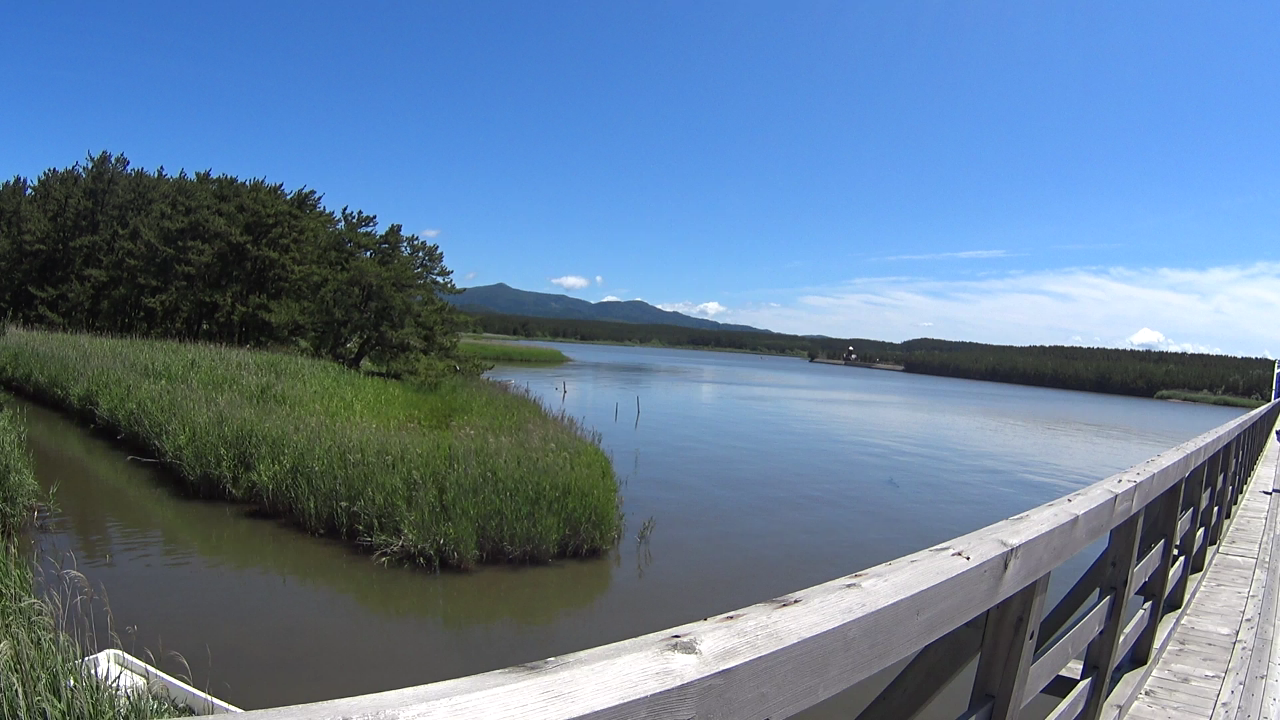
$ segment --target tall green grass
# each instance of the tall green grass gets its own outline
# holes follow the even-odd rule
[[[24,424],[15,412],[0,404],[0,542],[14,538],[26,525],[36,507],[38,490],[26,444]]]
[[[534,363],[555,364],[567,362],[568,358],[559,349],[505,342],[463,340],[459,342],[458,349],[463,354],[484,362],[495,363]]]
[[[1184,401],[1245,408],[1251,409],[1259,407],[1267,403],[1265,401],[1215,393],[1207,391],[1173,390],[1161,390],[1154,395],[1155,399]]]
[[[318,360],[215,346],[12,330],[0,340],[0,383],[67,410],[151,454],[196,494],[254,504],[267,514],[288,518],[307,532],[337,536],[363,544],[380,556],[436,566],[468,567],[484,561],[534,561],[598,553],[614,544],[620,528],[618,488],[611,464],[593,436],[567,416],[554,416],[533,398],[478,378],[449,378],[427,387],[375,378]]]

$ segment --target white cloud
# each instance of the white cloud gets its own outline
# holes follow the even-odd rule
[[[468,281],[473,280],[477,275],[477,273],[473,271],[468,273],[464,276],[464,279]]]
[[[590,286],[590,282],[586,277],[571,275],[567,275],[557,278],[550,279],[550,282],[567,290],[579,290]]]
[[[595,277],[595,281],[597,285],[602,285],[604,284],[604,280],[602,276],[600,275],[596,275]]]
[[[618,302],[622,299],[613,295],[608,295],[603,298],[600,302]]]
[[[904,277],[870,277],[854,279],[840,285],[799,290],[795,301],[780,309],[757,305],[734,310],[734,321],[784,332],[897,340],[915,337],[919,317],[930,317],[945,330],[944,338],[1014,344],[1060,344],[1093,337],[1095,345],[1127,347],[1135,328],[1158,328],[1176,338],[1178,347],[1221,349],[1232,354],[1256,355],[1280,342],[1280,262],[1262,262],[1250,265],[1203,268],[1068,268],[950,280]]]
[[[917,324],[917,326],[922,327],[930,327],[934,326],[934,322],[922,322]]]
[[[1125,342],[1128,346],[1136,349],[1159,350],[1178,352],[1211,353],[1221,353],[1221,349],[1190,343],[1178,343],[1168,338],[1163,333],[1146,327],[1144,327],[1127,338]]]
[[[948,259],[971,259],[1012,257],[1006,250],[977,250],[968,251],[911,255],[904,255],[885,257],[884,260],[925,260]]]
[[[656,306],[663,310],[677,312],[688,315],[694,315],[706,317],[712,317],[728,311],[728,308],[714,301],[697,304],[688,302],[660,304]]]
[[[437,229],[429,228],[430,229],[425,229],[420,232],[419,236],[425,239],[431,239],[435,238],[441,234],[441,230]]]

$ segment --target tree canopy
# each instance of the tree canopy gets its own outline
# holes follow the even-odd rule
[[[17,176],[0,187],[0,318],[50,329],[169,338],[257,347],[288,346],[356,368],[367,359],[385,368],[407,368],[423,356],[451,354],[456,344],[457,317],[441,296],[456,291],[440,248],[391,224],[380,230],[376,216],[347,208],[332,213],[315,190],[204,172],[171,174],[134,168],[124,156],[104,152],[65,169],[48,169],[35,182]]]

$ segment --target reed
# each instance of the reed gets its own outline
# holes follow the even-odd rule
[[[36,507],[38,490],[26,444],[24,424],[16,412],[0,404],[0,542],[12,539],[25,527]]]
[[[194,494],[252,504],[260,512],[289,519],[306,532],[340,537],[364,546],[381,558],[464,568],[483,562],[534,561],[598,554],[615,543],[621,526],[617,480],[596,436],[562,413],[553,414],[528,392],[476,378],[449,377],[425,386],[381,379],[318,360],[227,347],[10,329],[0,341],[0,380],[14,390],[63,409],[150,455]]]
[[[1161,390],[1154,395],[1155,399],[1184,401],[1252,409],[1265,405],[1265,401],[1226,395],[1205,391],[1175,390]]]
[[[506,342],[463,340],[458,345],[459,352],[477,360],[490,363],[513,363],[558,364],[566,362],[570,359],[556,348],[528,345]]]

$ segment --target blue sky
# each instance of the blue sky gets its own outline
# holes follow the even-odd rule
[[[106,148],[146,167],[205,169],[317,188],[332,208],[350,205],[436,237],[461,286],[502,282],[526,289],[560,292],[568,284],[575,296],[635,298],[724,320],[786,331],[897,340],[920,336],[1012,343],[1073,343],[1205,349],[1255,355],[1280,352],[1280,7],[1271,3],[1011,3],[681,2],[283,4],[9,4],[0,35],[5,80],[0,108],[0,174],[32,176]]]

